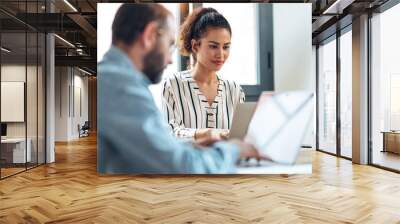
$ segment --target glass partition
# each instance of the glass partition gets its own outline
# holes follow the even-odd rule
[[[27,13],[40,13],[44,12],[44,5],[45,1],[30,1],[32,2],[23,1],[13,2],[1,2],[0,5],[15,10],[15,15],[0,12],[0,44],[1,48],[0,67],[0,81],[1,103],[0,107],[1,131],[0,158],[0,178],[4,178],[11,175],[21,172],[45,162],[45,70],[44,68],[46,55],[45,50],[45,35],[35,28],[21,21]]]
[[[400,65],[399,61],[400,55],[400,42],[399,44],[400,34],[398,31],[398,25],[400,22],[400,3],[379,14],[375,14],[371,19],[372,49],[373,54],[371,55],[372,61],[371,88],[371,107],[372,109],[371,114],[372,156],[372,164],[400,171],[400,77]]]
[[[322,150],[327,152],[336,154],[336,84],[336,39],[332,40],[319,46],[318,51],[318,59],[319,69],[318,73],[319,77],[318,88],[319,93],[318,99],[319,101],[318,106],[319,120],[318,124],[319,128],[318,135],[318,149]]]
[[[352,158],[352,33],[351,28],[349,31],[341,35],[340,40],[340,113],[341,129],[340,133],[341,145],[340,149],[341,155],[348,158]]]
[[[26,118],[26,92],[27,68],[26,64],[27,58],[27,51],[26,44],[27,40],[26,31],[20,32],[2,32],[1,37],[1,79],[1,121],[2,125],[1,154],[2,168],[1,172],[2,178],[22,171],[26,169],[26,162],[30,162],[31,153],[26,136],[27,131]]]

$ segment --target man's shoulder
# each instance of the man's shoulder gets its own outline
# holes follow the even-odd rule
[[[97,67],[99,75],[100,74],[119,74],[117,75],[124,74],[128,74],[133,72],[132,70],[128,70],[123,64],[117,62],[105,60],[100,62],[99,62]]]
[[[100,75],[103,74],[125,75],[128,75],[136,73],[136,72],[132,64],[124,54],[120,50],[115,47],[111,47],[106,53],[98,64],[98,72]]]

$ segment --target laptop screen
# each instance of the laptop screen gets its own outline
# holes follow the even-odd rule
[[[304,91],[293,91],[291,92],[278,93],[276,94],[266,93],[261,95],[255,112],[249,126],[245,141],[250,142],[259,150],[261,154],[269,158],[275,162],[289,164],[293,164],[296,159],[307,129],[311,122],[313,107],[312,100],[314,95],[310,92]]]

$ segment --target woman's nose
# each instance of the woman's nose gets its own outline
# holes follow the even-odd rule
[[[224,49],[223,48],[219,48],[218,53],[217,51],[217,56],[218,58],[222,58],[224,54]]]

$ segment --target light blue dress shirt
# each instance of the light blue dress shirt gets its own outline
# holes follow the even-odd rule
[[[97,168],[99,173],[116,174],[134,174],[143,173],[176,174],[183,173],[192,174],[215,173],[235,173],[235,164],[239,155],[239,150],[237,146],[226,142],[219,142],[209,147],[199,149],[189,142],[184,142],[175,138],[170,131],[155,103],[149,88],[150,80],[137,69],[124,52],[115,47],[111,47],[98,65],[98,76],[97,80],[98,86],[98,141]]]

